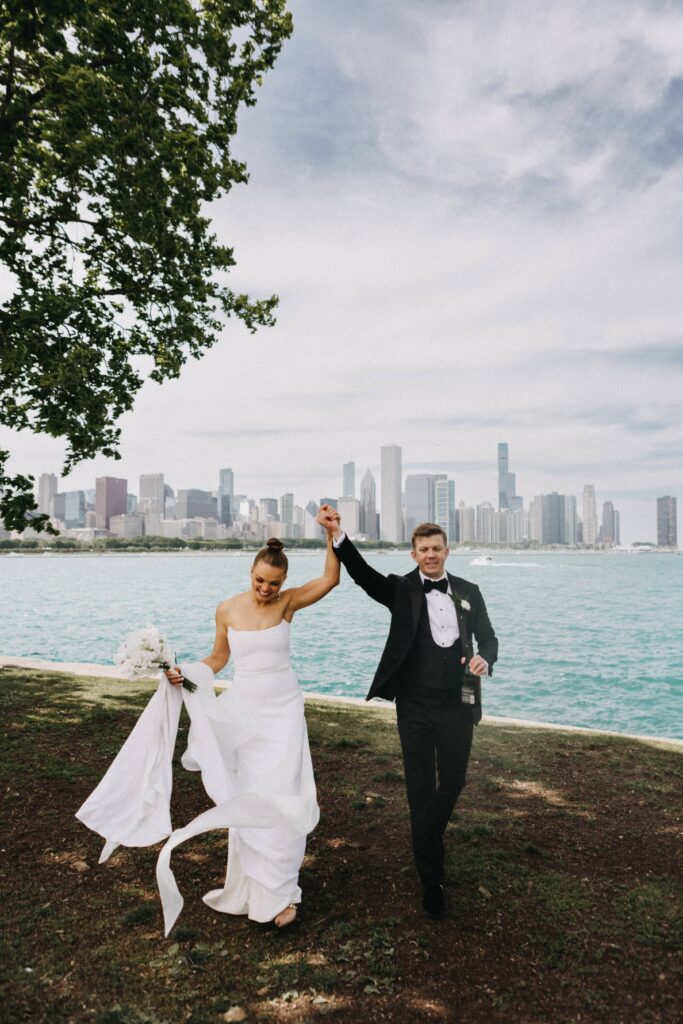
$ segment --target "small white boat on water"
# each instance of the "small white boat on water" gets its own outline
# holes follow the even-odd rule
[[[471,561],[469,564],[473,566],[490,565],[494,564],[492,555],[481,555]]]

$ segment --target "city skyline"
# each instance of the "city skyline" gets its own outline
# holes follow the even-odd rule
[[[622,546],[622,514],[611,499],[602,500],[599,515],[595,485],[586,482],[579,502],[576,496],[555,491],[532,495],[527,502],[516,491],[516,473],[511,471],[508,442],[497,443],[498,501],[471,502],[461,483],[443,473],[419,474],[403,473],[401,446],[387,445],[381,448],[380,514],[377,510],[377,481],[368,467],[357,488],[355,461],[346,461],[341,468],[338,486],[298,504],[293,491],[274,496],[253,495],[241,488],[232,467],[217,470],[217,486],[211,489],[173,488],[162,473],[140,475],[136,495],[124,477],[97,477],[95,489],[87,489],[89,505],[82,490],[67,490],[67,482],[60,488],[55,474],[43,473],[37,478],[36,493],[40,512],[51,512],[66,528],[85,527],[116,532],[131,530],[130,537],[142,534],[185,535],[172,523],[206,520],[204,536],[258,535],[268,531],[267,522],[278,522],[277,535],[284,537],[312,537],[318,533],[314,524],[319,505],[329,501],[338,507],[350,534],[397,543],[408,539],[419,522],[437,522],[453,542],[520,543],[528,539],[547,544]],[[668,536],[675,538],[670,546],[677,546],[676,498],[658,496],[656,506],[657,545],[663,546],[662,508],[666,506]]]
[[[295,31],[259,92],[257,105],[241,113],[233,153],[248,163],[250,182],[211,206],[220,241],[235,247],[237,266],[228,283],[237,292],[280,296],[277,327],[250,335],[237,323],[226,324],[222,342],[163,387],[146,383],[133,410],[122,418],[121,464],[101,458],[77,467],[70,479],[75,487],[123,468],[132,480],[163,463],[169,479],[214,490],[214,467],[232,465],[248,493],[338,493],[338,466],[353,459],[358,480],[368,466],[380,482],[379,449],[391,439],[403,448],[403,472],[466,477],[469,501],[497,503],[498,479],[490,454],[503,436],[514,453],[517,491],[526,497],[555,490],[582,497],[584,483],[594,483],[598,508],[609,499],[620,509],[625,541],[656,539],[652,508],[657,497],[680,492],[683,434],[680,404],[683,373],[681,263],[683,156],[679,135],[683,49],[683,10],[642,0],[548,5],[535,0],[487,5],[345,0],[333,6],[293,1]],[[0,430],[0,445],[11,449],[10,473],[60,469],[65,451],[58,440]],[[0,296],[12,287],[0,273]]]
[[[345,458],[336,469],[332,468],[318,479],[309,474],[297,484],[276,471],[232,468],[233,477],[244,482],[238,490],[256,498],[279,497],[284,493],[292,492],[296,503],[305,506],[309,500],[317,501],[322,494],[342,498],[344,487],[344,467],[353,465],[355,474],[355,497],[359,497],[361,478],[368,471],[374,478],[377,490],[377,509],[379,513],[382,490],[382,467],[381,458],[365,463],[356,458]],[[496,463],[495,450],[485,467],[478,464],[474,468],[446,462],[408,462],[402,457],[402,486],[408,475],[444,476],[457,482],[458,501],[464,497],[467,503],[475,506],[489,502],[498,509],[500,498],[500,452]],[[652,496],[640,500],[635,507],[624,495],[624,489],[607,487],[598,478],[591,485],[596,514],[601,510],[605,501],[613,502],[619,508],[622,543],[647,542],[655,543],[657,539],[657,521],[652,509],[663,494],[677,494],[677,488],[670,486],[653,490]],[[130,482],[156,473],[146,463],[142,473],[128,472],[128,464],[121,460],[93,460],[78,467],[63,479],[55,468],[37,471],[29,468],[35,479],[35,495],[40,499],[38,483],[42,473],[54,473],[58,477],[60,490],[88,490],[93,487],[96,475],[86,467],[98,466],[103,469],[96,476],[125,477]],[[530,475],[530,479],[537,481],[537,487],[527,486],[524,465],[524,454],[514,451],[515,476],[524,492],[522,499],[527,505],[537,495],[557,492],[576,495],[580,518],[584,517],[585,507],[583,503],[585,480],[573,487],[562,480],[557,472],[545,481],[539,479],[538,471]],[[167,484],[171,483],[175,490],[198,488],[217,493],[218,469],[207,469],[202,465],[199,471],[188,471],[188,477],[181,477],[182,487],[178,485],[178,475],[167,469],[163,473]],[[156,462],[166,464],[173,459],[162,458]],[[399,445],[390,445],[385,447],[403,448]],[[482,475],[487,482],[481,485]],[[496,451],[502,443],[496,442]]]

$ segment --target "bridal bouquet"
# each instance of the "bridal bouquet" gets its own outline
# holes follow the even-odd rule
[[[149,625],[144,629],[129,635],[116,653],[114,660],[124,676],[131,679],[137,679],[151,676],[158,670],[168,671],[174,664],[174,651],[155,626]],[[182,683],[183,688],[194,693],[197,688],[196,684],[184,677]]]

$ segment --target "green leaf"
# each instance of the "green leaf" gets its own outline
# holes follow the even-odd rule
[[[257,299],[233,292],[223,281],[235,265],[233,248],[215,235],[205,207],[248,178],[244,164],[234,159],[230,150],[241,105],[253,105],[261,76],[272,67],[293,26],[284,0],[215,0],[199,5],[190,0],[136,0],[135,5],[106,0],[98,4],[4,2],[0,41],[0,259],[14,288],[0,307],[0,423],[15,430],[30,430],[67,441],[65,471],[95,454],[118,457],[118,417],[132,408],[144,380],[139,357],[151,357],[149,377],[159,383],[179,376],[188,358],[198,358],[218,340],[226,319],[233,317],[251,331],[274,324],[275,296]],[[47,528],[46,520],[33,518],[30,477],[0,477],[0,515],[10,529]]]

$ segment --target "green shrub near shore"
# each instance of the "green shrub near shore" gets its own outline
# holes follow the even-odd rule
[[[56,539],[33,538],[23,539],[16,538],[0,540],[0,553],[12,551],[32,553],[57,552],[158,551],[193,550],[224,551],[258,551],[262,546],[262,542],[255,540],[244,540],[237,538],[212,539],[196,538],[189,539],[150,536],[132,538],[108,537],[98,538],[91,542],[80,541],[74,538],[60,537]],[[288,550],[323,550],[327,544],[322,540],[309,538],[284,538]],[[378,541],[368,542],[358,541],[358,547],[390,550],[410,547],[407,543],[396,545]]]
[[[229,551],[258,551],[262,545],[261,541],[236,538],[213,539],[203,538],[188,539],[153,536],[126,538],[112,536],[99,538],[93,541],[80,541],[72,537],[41,538],[6,538],[0,540],[0,554],[9,552],[38,553],[51,552],[68,553],[72,552],[143,551],[157,552],[182,550]],[[451,544],[452,552],[473,552],[485,550],[503,554],[507,552],[594,554],[613,550],[599,546],[590,548],[580,545],[544,545],[537,541],[525,541],[518,544],[468,541]],[[381,541],[368,541],[354,540],[355,545],[362,550],[375,551],[409,550],[411,546],[409,541],[397,543]],[[289,550],[322,550],[325,546],[325,540],[309,538],[282,538]],[[656,548],[650,545],[639,545],[646,548],[652,547],[652,553],[676,553],[677,549]]]
[[[450,917],[438,923],[422,917],[410,849],[401,766],[392,709],[307,700],[307,716],[322,815],[302,868],[304,912],[297,928],[282,933],[213,913],[201,901],[201,894],[223,882],[227,838],[220,831],[193,841],[174,854],[174,868],[187,904],[169,940],[164,940],[153,870],[158,849],[119,850],[105,866],[97,866],[102,841],[78,823],[72,814],[102,775],[152,692],[150,685],[6,668],[0,672],[4,709],[2,783],[5,796],[5,826],[1,866],[5,935],[0,965],[4,995],[0,1019],[8,1022],[124,1024],[205,1024],[243,1017],[249,1021],[411,1022],[464,1020],[471,1024],[550,1022],[678,1022],[683,998],[683,961],[681,859],[683,754],[664,745],[611,736],[484,724],[477,730],[467,786],[447,835]],[[175,764],[173,820],[181,825],[209,804],[198,779]],[[177,756],[187,727],[182,723]]]

